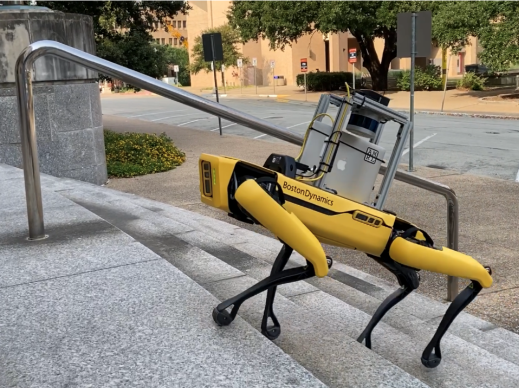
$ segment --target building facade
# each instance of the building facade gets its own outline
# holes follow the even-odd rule
[[[268,40],[250,41],[238,48],[250,61],[240,69],[236,66],[225,69],[225,81],[227,86],[252,85],[268,86],[277,85],[296,85],[296,76],[301,73],[300,67],[301,59],[306,58],[309,71],[347,71],[368,74],[367,70],[362,67],[362,55],[356,39],[348,32],[324,35],[318,31],[301,38],[283,50],[270,50]],[[162,27],[152,34],[157,43],[170,45],[174,47],[181,47],[181,36],[184,40],[183,44],[189,49],[190,59],[192,55],[192,43],[204,30],[227,24],[227,13],[232,1],[188,1],[192,8],[187,15],[179,15],[170,21],[176,32],[165,32]],[[448,77],[461,77],[464,73],[464,65],[478,63],[477,56],[479,49],[476,39],[472,38],[470,44],[460,53],[454,56],[447,52]],[[197,74],[191,74],[191,86],[205,88],[214,86],[214,79],[211,72],[203,71]],[[419,67],[430,63],[442,67],[442,51],[432,43],[431,58],[417,58],[416,63]],[[392,61],[390,70],[410,69],[410,58],[396,59]],[[357,48],[357,60],[355,64],[348,63],[348,51],[353,48]],[[380,59],[384,46],[384,39],[375,39],[375,47]],[[251,66],[253,57],[258,62],[256,67]],[[219,87],[221,86],[221,77],[217,76]]]

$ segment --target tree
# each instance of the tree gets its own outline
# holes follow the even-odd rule
[[[286,45],[290,45],[303,35],[319,31],[323,33],[336,33],[349,31],[358,42],[362,54],[363,66],[370,72],[374,90],[387,90],[387,75],[391,61],[396,57],[396,33],[397,13],[404,12],[431,10],[434,15],[444,2],[424,1],[279,1],[274,2],[266,1],[234,1],[227,16],[230,26],[238,31],[244,42],[261,38],[269,39],[272,49],[284,49]],[[376,52],[374,42],[375,38],[384,38],[384,49],[380,59]]]
[[[168,65],[179,65],[179,73],[178,75],[179,79],[179,83],[183,86],[189,86],[191,83],[190,79],[189,64],[189,54],[187,49],[183,48],[178,48],[167,46],[163,46],[165,50],[166,61]]]
[[[510,66],[519,63],[519,3],[512,1],[481,1],[469,2],[462,1],[458,2],[448,2],[441,7],[436,17],[433,26],[433,31],[440,45],[444,47],[451,47],[455,53],[467,44],[470,36],[478,38],[483,49],[480,55],[480,60],[495,71],[509,70]]]
[[[159,22],[167,32],[166,20],[173,17],[180,12],[185,14],[190,8],[185,1],[38,1],[38,5],[47,7],[55,11],[88,15],[93,18],[94,33],[97,50],[96,54],[100,57],[153,77],[159,77],[165,74],[167,66],[164,62],[165,56],[155,55],[159,49],[154,45],[150,32],[157,31]]]
[[[240,36],[235,29],[226,24],[221,26],[203,31],[202,34],[211,33],[221,33],[222,39],[223,57],[223,61],[215,61],[216,70],[221,71],[222,63],[225,67],[236,66],[237,64],[237,60],[242,59],[244,64],[248,62],[248,58],[243,56],[240,52],[237,47],[241,42]],[[196,74],[203,70],[207,73],[211,70],[211,62],[205,62],[203,49],[202,38],[201,36],[197,36],[194,40],[192,59],[190,67],[190,71],[195,74]],[[221,72],[222,79],[222,84],[225,85],[224,73]]]

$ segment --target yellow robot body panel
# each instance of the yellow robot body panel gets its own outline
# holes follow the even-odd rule
[[[305,225],[299,220],[297,216],[289,212],[282,207],[264,190],[253,180],[247,180],[238,187],[235,196],[236,200],[259,222],[267,229],[299,253],[313,265],[315,273],[317,277],[323,277],[327,275],[328,271],[328,266],[325,253],[319,241]]]
[[[217,208],[224,211],[229,212],[228,193],[228,185],[237,162],[239,162],[239,159],[218,156],[206,154],[202,154],[199,159],[200,190],[201,196],[201,201],[206,205]]]
[[[426,247],[413,243],[402,238],[396,238],[392,243],[389,252],[390,257],[399,263],[410,267],[448,275],[477,281],[485,288],[491,287],[493,281],[491,276],[485,268],[477,261],[471,257],[460,252],[444,247],[440,250]]]
[[[283,189],[285,200],[284,207],[289,211],[295,213],[298,217],[317,237],[322,243],[359,250],[366,253],[378,256],[384,251],[391,234],[395,216],[330,193],[282,175],[278,175],[278,182]]]

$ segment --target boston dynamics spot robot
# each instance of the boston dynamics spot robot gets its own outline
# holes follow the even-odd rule
[[[280,325],[273,311],[273,303],[277,286],[310,278],[326,276],[334,261],[324,253],[321,243],[361,251],[394,274],[401,286],[380,305],[358,340],[371,349],[371,332],[387,312],[419,286],[419,271],[424,270],[472,280],[470,285],[456,297],[449,307],[435,334],[423,352],[421,360],[424,366],[432,369],[441,363],[440,341],[454,319],[483,289],[492,286],[491,268],[483,266],[472,257],[446,247],[436,247],[426,231],[382,208],[397,169],[411,124],[405,116],[388,108],[389,99],[369,90],[361,90],[344,97],[328,94],[322,95],[312,121],[307,130],[300,153],[296,158],[285,155],[271,154],[263,166],[230,157],[201,154],[199,162],[201,200],[204,204],[226,211],[231,217],[246,223],[259,224],[273,233],[283,244],[268,277],[241,293],[219,304],[213,311],[213,318],[218,325],[228,325],[235,319],[242,302],[266,290],[267,298],[261,328],[264,335],[272,340],[280,336]],[[384,126],[390,120],[400,125],[396,141],[379,190],[375,196],[375,180],[384,161],[385,150],[379,143]],[[306,259],[306,266],[284,269],[294,249]],[[331,105],[337,112],[335,119],[327,112]],[[325,117],[331,118],[331,124],[323,121]]]

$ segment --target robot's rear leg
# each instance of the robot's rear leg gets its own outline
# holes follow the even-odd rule
[[[387,297],[377,309],[370,321],[362,333],[358,338],[357,341],[361,343],[365,340],[365,344],[367,348],[371,349],[371,336],[372,332],[376,326],[388,311],[413,291],[413,289],[405,286],[405,285],[400,288]]]

